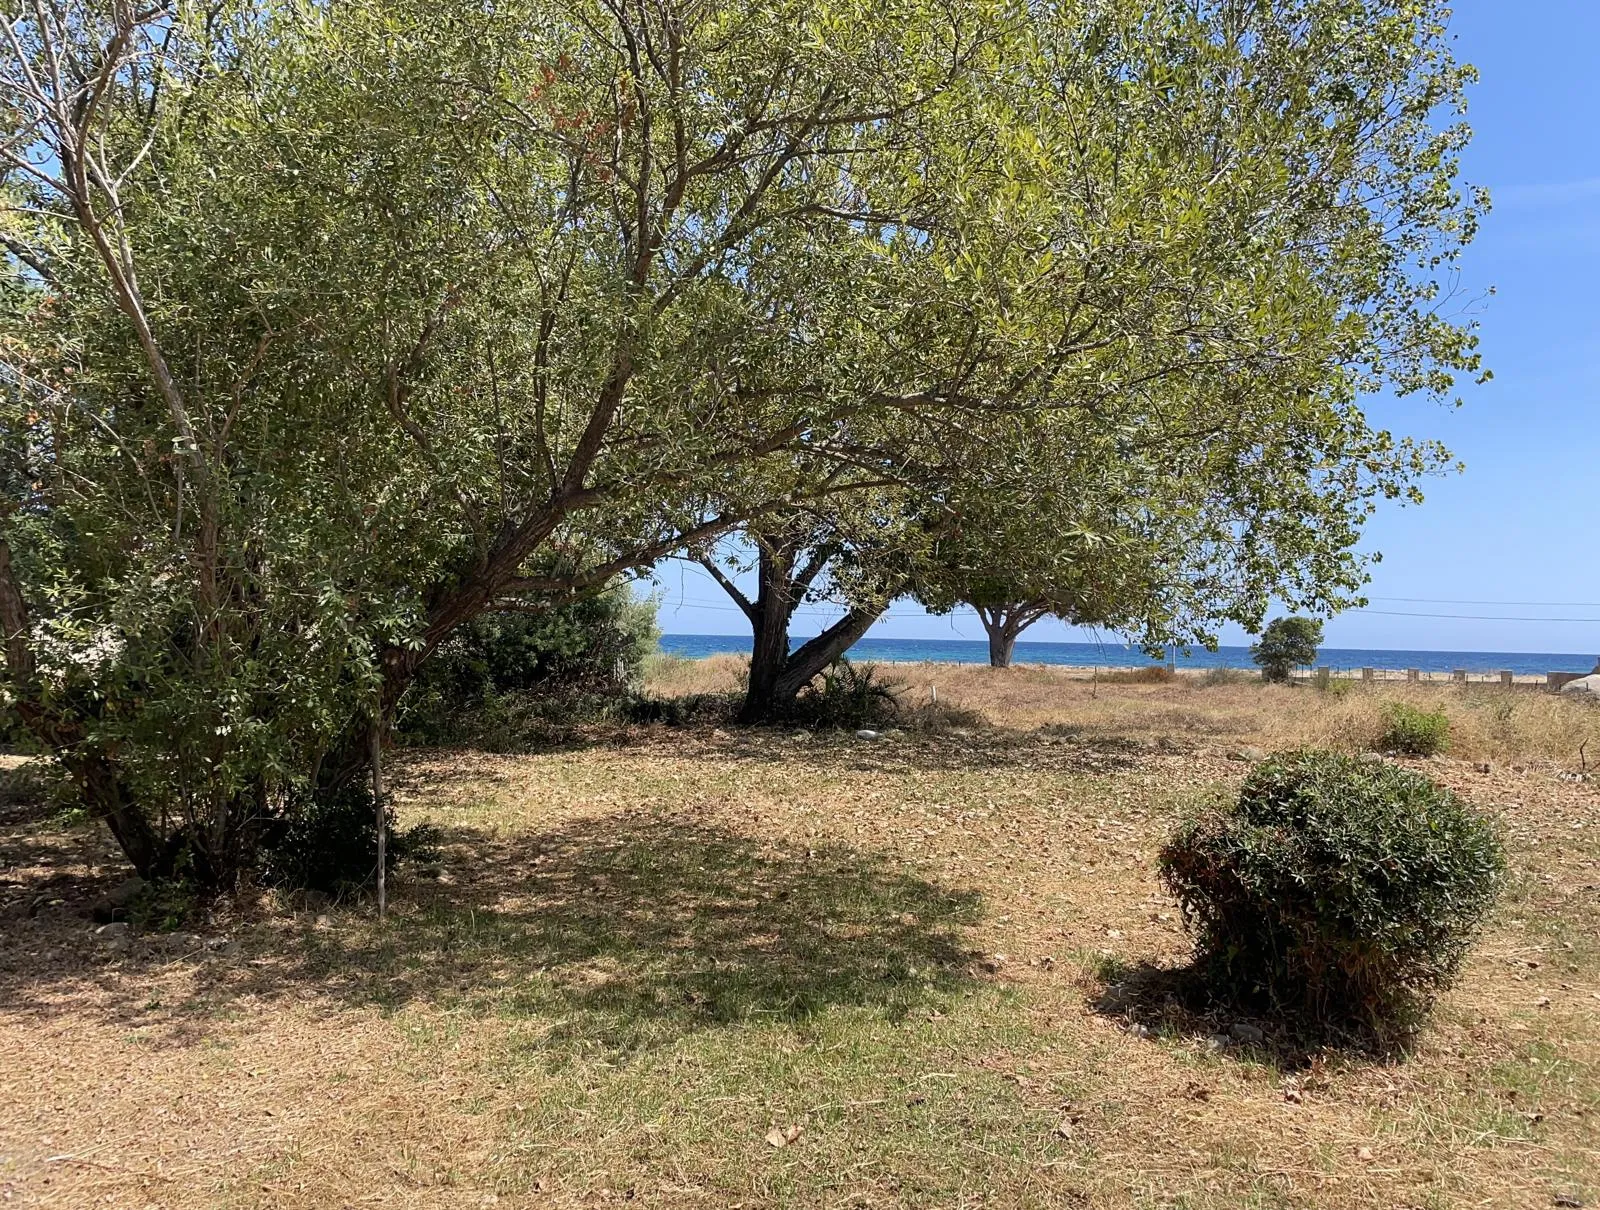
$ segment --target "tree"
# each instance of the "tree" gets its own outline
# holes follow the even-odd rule
[[[977,6],[929,0],[789,0],[775,7],[651,0],[515,0],[491,6],[360,0],[333,6],[27,0],[0,35],[3,442],[0,591],[7,691],[28,730],[64,763],[142,874],[178,870],[223,886],[249,861],[254,831],[297,787],[350,781],[427,657],[462,625],[508,601],[564,601],[746,524],[878,490],[906,491],[918,516],[986,476],[999,502],[1024,512],[1043,465],[1019,450],[1072,450],[1072,466],[1105,465],[1179,515],[1211,500],[1189,565],[1231,567],[1242,599],[1288,584],[1340,600],[1360,581],[1351,546],[1374,499],[1409,493],[1442,454],[1371,429],[1356,400],[1379,384],[1443,395],[1477,365],[1472,336],[1432,304],[1477,211],[1452,185],[1464,128],[1434,124],[1471,76],[1448,56],[1441,4],[1300,0],[1272,6]],[[1236,555],[1219,556],[1247,509],[1271,518]]]
[[[744,723],[768,722],[785,715],[803,689],[862,638],[905,587],[916,544],[905,517],[896,512],[893,497],[880,491],[829,508],[772,515],[743,527],[740,543],[699,551],[697,560],[739,608],[752,628],[752,651],[745,698],[738,717]],[[816,635],[793,648],[789,630],[801,604],[826,600],[844,604],[844,613]],[[755,592],[748,595],[736,582],[745,571],[754,575]]]
[[[1251,648],[1252,659],[1262,668],[1264,677],[1267,681],[1286,683],[1295,667],[1308,665],[1314,662],[1323,636],[1322,620],[1296,616],[1274,618],[1263,630],[1259,639]]]

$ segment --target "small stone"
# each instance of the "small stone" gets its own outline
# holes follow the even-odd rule
[[[1264,1031],[1258,1027],[1244,1022],[1236,1022],[1231,1026],[1230,1031],[1231,1036],[1240,1043],[1255,1045],[1263,1043],[1265,1039]]]

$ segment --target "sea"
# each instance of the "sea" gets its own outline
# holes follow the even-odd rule
[[[1463,670],[1475,674],[1509,671],[1517,675],[1542,675],[1554,671],[1587,673],[1596,666],[1596,654],[1523,653],[1325,648],[1320,649],[1316,664],[1338,670],[1366,668],[1397,670],[1412,669],[1434,674]],[[1213,652],[1200,649],[1173,653],[1170,660],[1153,660],[1138,649],[1115,644],[1018,641],[1013,663],[1087,667],[1139,667],[1170,662],[1180,668],[1254,668],[1248,648],[1223,646]],[[848,654],[857,662],[899,662],[988,663],[987,642],[980,640],[867,638],[860,640]],[[725,653],[748,655],[752,645],[750,636],[666,634],[659,639],[662,653],[694,659]],[[805,638],[795,637],[796,646]]]

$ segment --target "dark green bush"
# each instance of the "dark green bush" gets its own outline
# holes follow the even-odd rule
[[[1214,992],[1295,1016],[1320,1031],[1355,1035],[1383,1047],[1401,1040],[1419,1023],[1436,993],[1451,981],[1480,921],[1493,902],[1504,871],[1504,855],[1495,826],[1446,789],[1410,769],[1307,749],[1271,757],[1252,770],[1235,805],[1206,809],[1183,822],[1160,853],[1160,871],[1196,937],[1200,963]]]
[[[376,810],[369,784],[355,781],[339,789],[294,794],[282,813],[269,820],[263,831],[260,850],[262,876],[269,884],[343,894],[373,881],[377,862]],[[392,866],[408,860],[423,862],[437,859],[438,830],[424,823],[404,830],[396,829],[392,809],[386,808],[386,864]]]
[[[1377,750],[1420,756],[1431,756],[1447,751],[1450,741],[1450,722],[1446,713],[1425,711],[1404,703],[1391,703],[1385,706],[1383,729],[1377,740]]]
[[[514,746],[514,735],[532,723],[601,719],[624,708],[638,681],[645,658],[657,649],[656,602],[635,599],[629,584],[618,581],[599,594],[548,609],[484,614],[459,628],[423,665],[401,703],[395,722],[398,734],[416,743],[486,742],[493,747]]]

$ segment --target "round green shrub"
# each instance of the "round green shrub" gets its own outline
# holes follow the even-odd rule
[[[1178,900],[1196,940],[1200,962],[1212,992],[1299,1018],[1317,1031],[1356,1035],[1383,1048],[1402,1039],[1419,1024],[1436,994],[1452,980],[1481,920],[1494,901],[1506,866],[1496,826],[1449,791],[1411,769],[1324,751],[1306,750],[1275,755],[1254,768],[1234,805],[1204,809],[1183,821],[1159,854],[1161,877]]]

